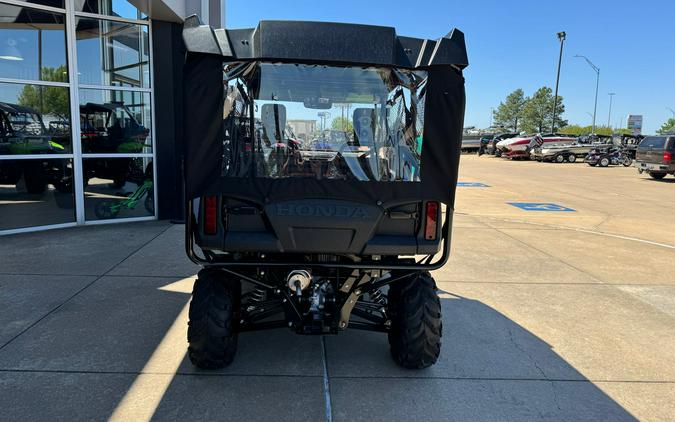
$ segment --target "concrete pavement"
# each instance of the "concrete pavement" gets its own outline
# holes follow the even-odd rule
[[[237,358],[231,367],[213,373],[194,369],[186,359],[186,307],[197,268],[183,256],[182,227],[159,222],[91,227],[0,237],[0,412],[2,420],[169,420],[182,419],[350,421],[357,420],[672,420],[675,414],[675,259],[675,230],[675,214],[675,184],[648,181],[629,168],[595,169],[582,164],[566,165],[519,162],[464,156],[459,179],[487,183],[491,188],[458,188],[452,258],[444,268],[436,272],[444,314],[444,342],[440,361],[428,370],[410,371],[397,368],[389,357],[386,335],[351,330],[337,337],[301,337],[284,330],[241,334]],[[525,212],[506,202],[553,202],[576,209],[576,213]]]

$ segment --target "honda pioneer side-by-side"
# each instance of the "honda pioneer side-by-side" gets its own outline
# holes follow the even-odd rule
[[[233,361],[240,332],[286,327],[299,334],[336,334],[348,328],[387,332],[393,359],[404,368],[425,368],[435,363],[440,353],[442,328],[440,299],[429,271],[440,268],[448,259],[465,103],[463,70],[468,64],[463,34],[458,29],[435,41],[398,36],[393,28],[350,24],[285,21],[261,21],[255,29],[214,30],[193,16],[185,21],[183,36],[187,51],[184,69],[184,115],[186,214],[186,250],[189,258],[203,267],[195,284],[189,312],[188,353],[193,364],[202,368],[219,368]]]

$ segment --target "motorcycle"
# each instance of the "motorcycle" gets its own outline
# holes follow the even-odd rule
[[[622,165],[625,167],[632,166],[633,160],[630,155],[621,150],[615,150],[605,151],[598,149],[592,149],[585,158],[585,162],[590,166],[608,167],[610,165]]]

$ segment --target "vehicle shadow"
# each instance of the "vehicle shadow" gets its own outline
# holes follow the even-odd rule
[[[636,420],[633,416],[552,350],[551,346],[506,316],[479,301],[441,292],[444,328],[443,347],[437,364],[425,370],[407,370],[396,366],[390,358],[386,334],[351,330],[337,336],[315,337],[298,336],[285,329],[245,334],[240,337],[240,349],[232,368],[212,373],[192,369],[186,359],[166,390],[153,415],[155,419],[200,417],[206,414],[229,416],[234,419],[314,420],[323,419],[327,399],[334,420],[514,420],[550,418],[560,420]],[[185,377],[189,373],[209,376]],[[323,383],[325,375],[328,386],[327,392]],[[321,341],[325,348],[322,354]]]
[[[675,184],[675,177],[667,177],[663,179],[659,180],[651,178],[652,177],[648,177],[646,178],[642,178],[643,181],[653,183]]]

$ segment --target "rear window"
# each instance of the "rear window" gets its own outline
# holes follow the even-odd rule
[[[646,137],[639,145],[640,148],[658,148],[663,149],[665,146],[666,140],[669,138],[663,137]]]

